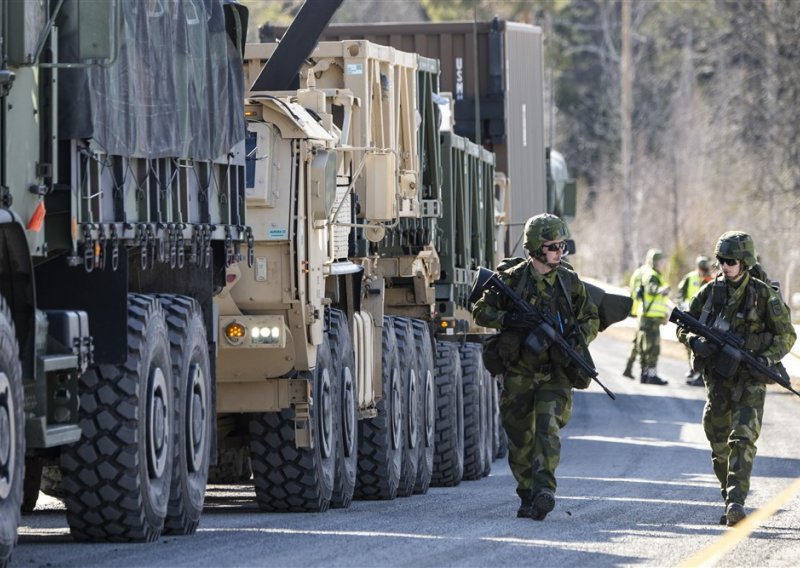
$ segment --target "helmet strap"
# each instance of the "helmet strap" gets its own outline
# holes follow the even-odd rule
[[[546,254],[542,251],[542,247],[540,246],[533,251],[529,250],[528,252],[531,257],[547,265],[546,259],[547,260]]]
[[[539,248],[538,254],[530,252],[531,261],[534,265],[534,268],[541,273],[544,274],[548,273],[559,266],[561,262],[553,263],[547,262],[546,255]],[[537,267],[538,262],[538,266],[543,268],[545,267],[550,270],[543,270]]]

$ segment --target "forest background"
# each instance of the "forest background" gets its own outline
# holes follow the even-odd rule
[[[578,182],[578,211],[570,226],[579,248],[574,261],[580,273],[622,285],[650,247],[660,248],[670,256],[668,276],[674,286],[700,253],[713,258],[715,239],[725,230],[742,229],[752,234],[761,260],[772,279],[781,280],[786,299],[800,305],[800,230],[795,226],[800,210],[800,0],[630,0],[631,90],[630,170],[626,177],[622,165],[621,75],[622,1],[613,0],[345,0],[333,18],[336,23],[408,21],[487,21],[494,17],[541,26],[545,33],[547,90],[545,107],[546,141],[565,155],[571,174]],[[258,27],[266,23],[287,25],[302,5],[302,0],[243,0],[251,11],[250,41],[258,41]],[[623,179],[629,179],[627,212]]]

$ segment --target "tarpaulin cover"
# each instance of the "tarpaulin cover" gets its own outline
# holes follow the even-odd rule
[[[243,72],[240,54],[226,32],[222,0],[172,0],[161,1],[120,1],[121,17],[118,55],[111,66],[59,70],[59,138],[64,139],[91,139],[92,147],[108,154],[145,158],[188,158],[200,160],[214,159],[224,155],[238,142],[244,139],[245,129],[243,111]],[[64,7],[59,46],[62,61],[75,61],[78,42],[74,9],[69,9],[74,0],[66,0]]]

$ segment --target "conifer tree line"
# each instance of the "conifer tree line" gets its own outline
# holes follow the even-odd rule
[[[785,297],[800,289],[800,231],[796,227],[800,206],[800,0],[345,0],[333,21],[342,22],[489,20],[494,16],[541,26],[546,36],[547,94],[545,114],[547,141],[565,155],[573,177],[578,180],[578,213],[571,225],[580,249],[574,261],[582,273],[622,283],[651,246],[663,249],[671,257],[670,278],[674,284],[700,254],[713,255],[713,242],[725,229],[743,229],[753,234],[763,263],[773,278],[782,281]],[[623,1],[630,1],[631,89],[630,178],[631,212],[624,216],[621,157],[621,49]],[[298,0],[263,2],[252,0],[254,26],[268,20],[286,24],[303,3]],[[627,252],[621,246],[624,233],[631,235]]]

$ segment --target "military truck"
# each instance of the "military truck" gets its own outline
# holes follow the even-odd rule
[[[542,29],[536,26],[494,18],[490,21],[374,23],[366,24],[332,24],[321,35],[322,41],[362,39],[440,60],[441,88],[448,93],[453,102],[454,132],[484,146],[496,154],[496,169],[504,174],[510,189],[506,196],[506,219],[499,236],[502,245],[500,257],[522,254],[522,227],[529,216],[543,212],[558,214],[568,219],[575,214],[575,185],[571,179],[559,184],[551,175],[560,173],[558,156],[549,162],[545,130],[544,47]],[[262,41],[271,41],[283,33],[283,28],[265,25],[260,29]]]
[[[217,298],[221,335],[216,389],[220,448],[225,452],[249,451],[257,502],[262,509],[272,511],[315,511],[348,506],[353,498],[384,499],[426,492],[430,485],[453,485],[465,478],[476,479],[488,474],[493,456],[491,428],[496,427],[492,381],[480,362],[479,346],[450,333],[449,341],[433,341],[432,333],[443,321],[437,310],[435,283],[440,277],[441,220],[453,211],[471,184],[480,183],[490,197],[494,156],[460,137],[453,136],[454,158],[440,137],[438,109],[434,100],[438,87],[439,62],[364,41],[319,42],[300,69],[297,91],[259,90],[260,79],[281,44],[252,44],[246,50],[246,83],[253,86],[247,98],[247,205],[255,243],[253,268],[240,262],[227,268],[226,287]],[[443,161],[450,165],[448,182],[461,187],[445,196]],[[481,201],[484,214],[491,202]],[[456,233],[449,231],[448,247]]]
[[[62,2],[11,0],[0,4],[0,239],[0,564],[7,564],[14,543],[21,509],[35,506],[42,467],[57,468],[71,532],[77,540],[152,541],[163,532],[190,534],[196,529],[203,502],[208,467],[214,448],[215,333],[212,297],[225,286],[225,267],[252,255],[251,232],[245,221],[245,136],[242,58],[248,13],[241,6],[220,0],[171,3],[168,12],[155,3],[66,0]]]

